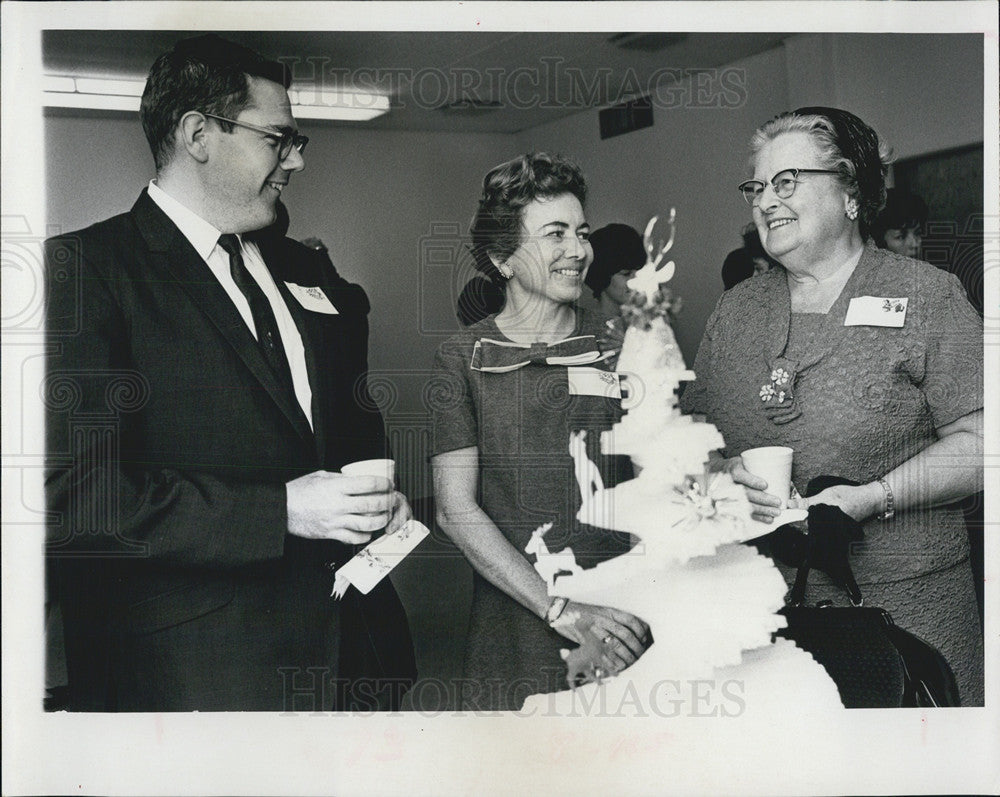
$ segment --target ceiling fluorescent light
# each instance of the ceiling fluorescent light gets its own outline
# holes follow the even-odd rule
[[[46,75],[43,79],[43,97],[45,106],[105,110],[138,111],[140,99],[145,85],[144,81]],[[293,87],[289,92],[293,113],[297,118],[351,121],[366,121],[388,113],[390,106],[389,97],[353,90],[323,90],[310,87]]]
[[[51,92],[45,91],[43,95],[45,105],[49,107],[79,108],[86,109],[127,111],[138,112],[140,105],[140,98],[136,97],[58,92]]]
[[[117,96],[141,97],[145,86],[145,81],[137,80],[126,80],[83,78],[79,77],[75,79],[77,93]]]
[[[299,118],[338,120],[347,121],[366,121],[387,113],[390,108],[390,102],[387,96],[352,90],[340,90],[324,91],[312,88],[292,87],[289,92],[293,114]]]
[[[378,117],[386,113],[386,110],[363,108],[298,105],[292,105],[292,113],[298,119],[315,119],[349,121],[367,121]]]
[[[138,111],[145,82],[140,80],[120,80],[50,75],[44,75],[43,80],[43,102],[45,106],[72,108],[127,111]]]
[[[45,75],[42,82],[43,91],[48,92],[75,92],[76,88],[74,79],[69,77]]]

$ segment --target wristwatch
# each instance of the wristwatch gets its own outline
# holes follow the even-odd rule
[[[561,615],[570,599],[563,597],[555,597],[551,602],[546,612],[545,617],[546,622],[551,626]]]

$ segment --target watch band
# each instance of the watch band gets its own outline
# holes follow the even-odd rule
[[[555,597],[551,602],[545,614],[545,621],[551,626],[561,615],[570,599],[563,597]]]
[[[893,518],[895,514],[894,497],[892,490],[887,481],[883,478],[876,479],[883,489],[885,494],[885,510],[879,517],[880,520],[887,521]]]

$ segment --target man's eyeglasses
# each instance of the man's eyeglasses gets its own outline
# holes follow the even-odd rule
[[[786,169],[776,174],[770,181],[776,195],[781,199],[786,199],[792,196],[798,183],[802,182],[797,178],[801,174],[840,174],[840,171],[823,169],[806,169]],[[756,205],[766,185],[758,180],[746,180],[737,187],[747,203],[752,206]]]
[[[203,113],[204,116],[256,131],[277,141],[278,145],[279,162],[285,160],[291,152],[293,148],[299,152],[303,152],[309,140],[307,136],[302,135],[292,128],[287,127],[275,129],[262,127],[208,113]]]

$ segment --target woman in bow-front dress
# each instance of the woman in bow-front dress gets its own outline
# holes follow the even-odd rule
[[[570,546],[580,567],[588,567],[629,550],[627,536],[580,525],[575,518],[582,501],[568,447],[572,431],[587,430],[587,451],[608,486],[629,475],[627,462],[599,454],[599,434],[622,415],[615,379],[597,344],[603,321],[576,308],[592,253],[584,211],[586,185],[577,165],[560,157],[537,153],[502,163],[487,174],[471,231],[477,267],[488,274],[494,268],[506,284],[504,308],[445,342],[438,350],[433,388],[427,392],[435,413],[432,459],[438,522],[465,555],[474,569],[474,589],[460,705],[466,709],[518,710],[528,695],[566,689],[567,668],[559,652],[586,640],[592,652],[594,674],[611,673],[631,664],[644,650],[648,629],[640,619],[618,610],[551,597],[527,550],[537,527],[552,523],[542,542],[551,553]]]

